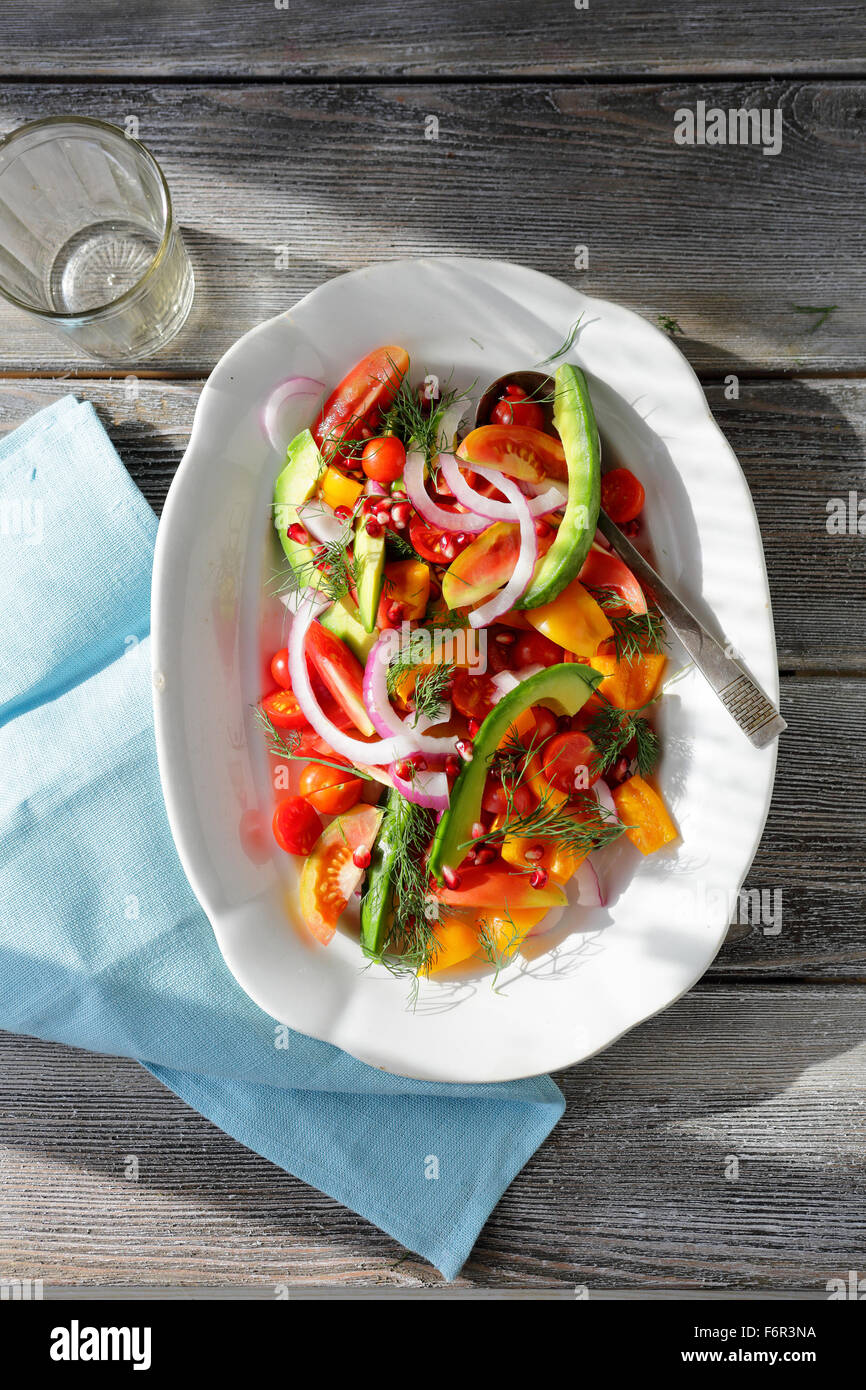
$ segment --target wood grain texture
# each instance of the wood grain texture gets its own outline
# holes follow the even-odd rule
[[[860,991],[846,987],[716,987],[700,988],[598,1057],[557,1076],[568,1101],[565,1117],[498,1204],[462,1274],[463,1281],[482,1286],[703,1287],[823,1290],[827,1279],[862,1266],[866,1226],[866,1060]],[[0,1269],[4,1275],[70,1284],[241,1285],[439,1282],[438,1274],[367,1223],[230,1140],[161,1087],[135,1064],[0,1034]],[[123,1177],[128,1154],[139,1158],[138,1182]],[[732,1156],[740,1162],[737,1180],[726,1177]]]
[[[654,320],[664,314],[679,322],[683,349],[701,370],[859,371],[866,347],[866,264],[862,255],[860,190],[866,170],[866,84],[855,81],[775,81],[757,78],[737,83],[599,84],[239,85],[8,85],[1,94],[0,131],[27,119],[71,110],[116,121],[137,115],[141,136],[164,165],[197,273],[197,299],[185,332],[151,364],[163,372],[207,371],[236,337],[336,273],[397,256],[442,252],[486,255],[523,262],[591,292],[627,303]],[[781,154],[767,159],[756,146],[680,147],[673,141],[674,113],[707,97],[721,107],[781,108],[784,136]],[[82,366],[43,326],[0,306],[0,370],[24,373]],[[822,325],[794,307],[837,306]],[[589,247],[589,270],[574,271],[575,246]],[[429,116],[438,118],[438,140],[424,139]],[[276,269],[278,247],[286,248],[289,270]]]
[[[866,498],[866,383],[857,381],[756,381],[742,376],[739,400],[726,400],[723,386],[711,384],[707,389],[710,405],[745,469],[758,512],[767,559],[781,669],[788,671],[866,671],[866,536],[827,534],[827,501],[835,496],[847,499],[850,489]],[[73,380],[0,380],[0,433],[16,427],[42,405],[70,390],[95,404],[129,470],[158,512],[187,441],[201,382],[156,382],[144,379],[95,380],[87,377]]]
[[[342,0],[291,0],[279,9],[273,0],[187,0],[181,5],[162,0],[131,6],[119,0],[92,0],[85,8],[69,0],[43,0],[39,6],[6,0],[0,73],[57,74],[59,59],[66,70],[79,74],[253,76],[387,74],[587,74],[776,71],[844,72],[862,66],[864,7],[854,0],[815,4],[797,0],[780,7],[771,0],[759,0],[735,11],[718,0],[691,0],[687,6],[635,0],[593,0],[581,11],[569,0],[485,0],[469,6],[460,0],[402,0],[365,0],[361,6]]]

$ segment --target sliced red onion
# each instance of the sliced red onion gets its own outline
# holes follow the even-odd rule
[[[394,785],[408,801],[442,812],[449,806],[449,791],[447,775],[442,767],[420,771],[416,769],[411,778],[404,778],[397,773],[397,762],[392,762],[387,770]]]
[[[492,683],[496,689],[497,694],[493,701],[494,705],[524,681],[544,668],[541,664],[536,663],[523,668],[516,672],[506,670],[495,674],[491,678]]]
[[[614,822],[618,822],[620,819],[612,794],[608,785],[603,779],[599,779],[593,786],[593,790],[600,806]]]
[[[424,472],[425,462],[423,454],[418,451],[410,451],[407,455],[403,476],[407,493],[412,504],[421,516],[431,524],[448,531],[475,533],[485,530],[490,524],[487,518],[468,512],[459,513],[443,510],[429,496],[424,485]]]
[[[282,452],[286,445],[285,439],[279,434],[277,429],[279,414],[286,401],[299,396],[313,396],[322,393],[326,387],[321,381],[302,376],[296,376],[288,379],[275,388],[264,405],[261,416],[262,426],[270,442],[275,450]]]
[[[327,544],[342,540],[347,534],[346,524],[338,519],[333,510],[318,498],[313,498],[308,501],[298,505],[297,509],[299,521],[314,538],[323,543]]]
[[[595,870],[588,859],[584,859],[576,871],[575,878],[577,886],[577,901],[580,906],[592,908],[604,907],[606,903],[606,898]]]
[[[453,751],[453,740],[436,738],[413,727],[410,716],[404,721],[391,704],[387,690],[387,673],[391,652],[391,640],[383,635],[370,651],[365,668],[363,683],[363,695],[365,706],[376,731],[386,740],[396,738],[405,740],[407,749],[435,755],[443,755]],[[378,762],[390,761],[403,756],[403,752],[391,754],[388,758],[376,758]]]
[[[320,708],[313,692],[305,657],[305,641],[308,630],[313,620],[323,608],[328,606],[328,601],[308,593],[294,616],[288,642],[289,669],[293,692],[303,713],[314,729],[337,753],[353,762],[369,763],[373,761],[384,764],[417,750],[418,742],[403,729],[377,742],[367,742],[351,737],[331,722]],[[368,710],[372,721],[372,711]]]
[[[461,473],[458,460],[454,455],[442,453],[439,457],[439,463],[448,486],[458,502],[469,508],[477,515],[499,521],[514,521],[516,517],[515,507],[509,502],[499,502],[484,496],[471,487]],[[553,484],[526,503],[531,516],[537,517],[556,510],[564,506],[567,501],[567,489]],[[494,472],[492,477],[500,491],[505,491]],[[482,472],[473,466],[475,472]]]
[[[474,467],[479,475],[494,483],[505,495],[515,510],[518,519],[520,534],[520,547],[513,571],[506,585],[481,606],[469,612],[469,623],[474,628],[486,626],[511,609],[530,583],[537,560],[537,540],[533,518],[530,513],[526,500],[515,482],[505,476],[481,467]]]

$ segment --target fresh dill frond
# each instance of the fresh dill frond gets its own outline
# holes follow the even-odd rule
[[[391,528],[385,528],[385,535],[386,545],[400,558],[418,560],[422,559],[409,539],[398,531]]]
[[[490,986],[496,991],[499,975],[513,960],[519,951],[524,935],[516,925],[507,907],[503,914],[508,925],[508,932],[500,939],[491,928],[486,919],[482,918],[479,923],[479,952],[485,962],[493,967],[494,972]]]
[[[504,781],[507,803],[502,825],[467,842],[465,846],[500,842],[505,838],[528,839],[545,841],[568,853],[581,857],[619,837],[624,829],[622,823],[601,806],[592,793],[576,794],[572,800],[571,808],[553,800],[548,792],[531,809],[523,813],[517,811],[508,793],[508,786]]]
[[[425,717],[431,722],[435,722],[448,698],[455,671],[455,666],[449,662],[434,667],[420,675],[416,681],[413,693],[413,699],[415,708],[413,722],[417,724],[419,717]]]
[[[626,747],[634,740],[635,746],[635,761],[642,776],[650,775],[656,765],[660,751],[660,739],[642,712],[652,701],[647,705],[631,710],[623,710],[608,702],[593,716],[585,731],[595,746],[594,767],[602,775],[612,767],[623,754]]]
[[[391,919],[382,952],[376,959],[395,975],[413,976],[411,999],[417,995],[419,977],[427,973],[439,949],[434,931],[440,916],[439,901],[431,894],[428,880],[427,855],[435,824],[431,810],[401,798],[399,813],[391,829],[397,843],[391,881]]]
[[[376,781],[371,776],[354,766],[332,760],[314,753],[298,753],[302,735],[296,730],[286,730],[285,735],[277,729],[268,715],[259,706],[254,706],[253,711],[256,719],[267,735],[269,751],[275,755],[289,760],[307,763],[311,762],[334,768],[342,772],[350,772],[353,777],[368,781]]]
[[[666,645],[664,621],[658,609],[650,605],[644,614],[635,613],[624,605],[622,597],[615,589],[586,587],[602,608],[613,630],[611,639],[614,644],[617,659],[632,662],[649,652],[660,653]]]
[[[444,388],[437,403],[431,402],[429,411],[422,405],[415,390],[410,383],[407,371],[403,378],[391,404],[384,417],[382,433],[396,434],[407,447],[413,447],[421,451],[429,464],[444,447],[450,447],[450,441],[442,438],[442,425],[446,412],[459,400],[468,399],[468,391]]]
[[[678,334],[682,335],[683,331],[676,319],[667,315],[657,315],[657,321],[661,329],[670,336]]]
[[[574,344],[582,321],[583,315],[582,313],[571,327],[564,341],[561,346],[548,356],[541,360],[537,365],[542,366],[552,363],[570,351]]]
[[[809,306],[791,305],[793,311],[800,314],[811,315],[817,316],[814,323],[808,329],[809,332],[815,332],[829,318],[831,314],[837,310],[838,305],[818,306]]]
[[[351,585],[356,583],[354,560],[347,550],[353,538],[352,525],[347,525],[339,537],[327,542],[319,543],[312,539],[310,559],[289,562],[279,577],[278,593],[292,593],[306,588],[314,579],[319,593],[335,602],[347,595]]]

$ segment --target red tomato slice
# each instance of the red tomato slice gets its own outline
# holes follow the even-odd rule
[[[643,508],[645,501],[645,491],[641,483],[628,468],[616,468],[604,474],[601,481],[601,504],[603,509],[616,524],[622,525],[635,519]]]
[[[363,437],[362,430],[378,423],[378,419],[392,403],[409,365],[408,353],[399,346],[389,345],[374,350],[349,372],[327,399],[312,429],[313,437],[328,461],[339,454],[341,441],[352,441]]]
[[[545,778],[558,790],[570,796],[585,790],[598,780],[600,774],[594,770],[595,746],[586,734],[576,730],[559,734],[545,746],[542,756],[542,765]]]
[[[458,671],[453,680],[451,697],[454,707],[466,717],[483,721],[493,707],[496,689],[491,678],[485,675],[474,676],[465,671]]]
[[[626,606],[636,613],[645,613],[647,609],[646,598],[640,585],[633,574],[620,558],[611,552],[593,545],[579,573],[579,581],[586,587],[593,589],[612,589],[621,596]]]
[[[365,708],[363,697],[363,671],[361,665],[340,639],[326,629],[317,621],[313,621],[308,630],[305,643],[305,655],[335,700],[349,716],[357,729],[366,736],[373,736],[375,731]]]
[[[280,801],[277,805],[273,819],[273,832],[279,846],[288,853],[304,856],[308,856],[322,833],[322,823],[316,811],[302,796],[290,796]]]
[[[410,541],[417,553],[425,560],[447,566],[474,538],[472,533],[452,532],[427,523],[417,512],[413,512],[409,526]],[[438,504],[443,511],[459,513],[461,509],[453,503],[439,502]]]
[[[283,730],[292,729],[297,730],[310,729],[310,725],[303,713],[294,694],[289,690],[278,688],[266,695],[261,702],[262,709],[275,728]]]

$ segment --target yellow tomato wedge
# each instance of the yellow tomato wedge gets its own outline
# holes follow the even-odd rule
[[[602,608],[577,578],[575,579],[550,603],[526,611],[527,620],[547,638],[568,651],[591,662],[600,645],[612,635],[613,629]]]
[[[627,836],[643,855],[650,855],[680,836],[659,794],[645,779],[636,774],[611,791],[620,818],[626,827]]]
[[[329,465],[326,469],[321,482],[320,489],[322,500],[335,511],[339,507],[347,507],[350,511],[363,491],[363,484],[349,478],[336,467]]]

